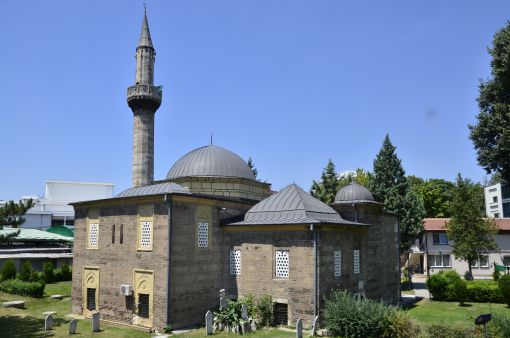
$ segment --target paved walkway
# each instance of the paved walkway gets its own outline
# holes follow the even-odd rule
[[[426,279],[428,278],[424,275],[413,275],[412,278],[412,283],[414,291],[416,297],[426,298],[430,298],[430,295],[428,290],[426,287]]]

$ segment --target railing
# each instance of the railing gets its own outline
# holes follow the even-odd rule
[[[128,98],[139,95],[142,96],[150,96],[161,101],[162,97],[162,86],[142,85],[138,84],[127,88],[127,94]]]

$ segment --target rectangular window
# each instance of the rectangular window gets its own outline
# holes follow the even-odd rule
[[[446,233],[433,233],[433,244],[436,245],[448,245],[448,239]]]
[[[275,270],[275,274],[276,278],[288,278],[289,276],[289,252],[287,251],[278,250],[277,252],[276,250]]]
[[[241,274],[241,251],[239,250],[230,250],[230,275],[236,275],[236,276]]]
[[[98,246],[98,240],[99,224],[97,223],[89,223],[88,236],[88,247],[93,248],[97,248]]]
[[[96,289],[94,288],[87,288],[87,303],[86,301],[87,306],[87,310],[92,311],[96,309]]]
[[[198,224],[198,247],[201,248],[208,247],[208,223],[206,222],[201,222],[199,223]]]
[[[509,218],[510,216],[510,202],[505,202],[507,203],[503,203],[503,218]]]
[[[428,255],[429,265],[432,267],[451,267],[450,262],[450,257],[449,253],[444,255]]]
[[[501,185],[502,197],[503,200],[510,198],[510,185],[504,184],[506,185]]]
[[[353,258],[354,265],[353,263],[354,269],[354,274],[360,274],[360,250],[353,250],[353,254],[354,260]]]
[[[481,255],[479,259],[479,266],[483,268],[485,268],[489,267],[489,256],[487,255]]]
[[[143,249],[145,248],[150,249],[152,246],[152,222],[146,221],[142,222],[140,222],[140,248]]]
[[[498,197],[497,196],[493,196],[493,203],[497,203],[498,201]]]
[[[494,213],[494,218],[499,218],[500,216],[500,214],[498,213]]]
[[[510,256],[503,256],[503,260],[502,261],[503,265],[510,266]]]
[[[138,294],[138,316],[144,318],[149,318],[149,294]]]
[[[340,277],[341,275],[341,267],[342,262],[341,257],[341,251],[334,251],[334,277]]]

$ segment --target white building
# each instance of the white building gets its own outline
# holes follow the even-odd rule
[[[25,222],[21,228],[45,229],[53,225],[74,225],[74,209],[69,203],[88,200],[93,200],[109,198],[113,197],[114,187],[114,183],[76,182],[51,180],[46,182],[44,198],[37,195],[27,196],[23,196],[21,200],[33,199],[35,206],[28,211],[25,216]],[[0,201],[0,206],[4,204],[7,201]]]
[[[484,188],[485,200],[486,213],[487,217],[496,218],[510,218],[510,185],[498,183]]]

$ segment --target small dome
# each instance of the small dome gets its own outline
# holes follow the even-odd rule
[[[243,178],[252,180],[256,179],[251,169],[241,157],[234,153],[224,148],[213,145],[210,145],[193,150],[182,157],[172,166],[165,178],[169,180],[186,177],[222,177]]]
[[[364,201],[375,201],[373,196],[370,191],[366,188],[352,181],[350,184],[340,189],[337,193],[335,198],[335,202],[343,202]]]

